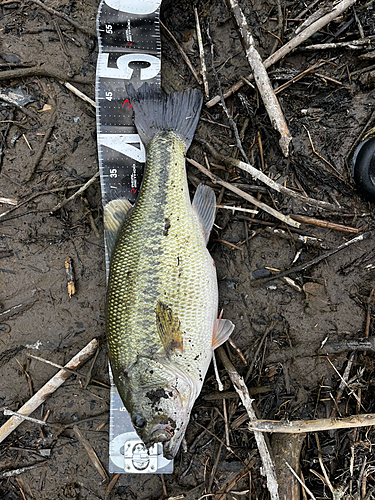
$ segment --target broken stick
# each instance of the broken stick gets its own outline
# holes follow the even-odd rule
[[[251,164],[243,162],[235,158],[223,155],[217,152],[210,143],[200,138],[198,140],[203,144],[214,158],[239,168],[250,174],[253,178],[262,182],[272,189],[280,193],[294,198],[303,203],[327,210],[335,211],[339,211],[343,210],[342,207],[323,201],[307,197],[282,185],[277,183],[261,171],[251,165]]]
[[[78,439],[84,447],[90,459],[94,466],[101,476],[104,481],[108,479],[108,476],[96,453],[87,439],[85,438],[76,425],[74,425],[73,430]]]
[[[279,273],[269,278],[254,280],[252,281],[258,285],[259,285],[274,279],[281,278],[293,273],[302,271],[314,265],[349,246],[355,243],[358,243],[368,238],[373,234],[369,231],[358,236],[344,243],[335,249],[329,251],[306,263],[299,266],[293,267],[288,270]]]
[[[313,23],[308,27],[289,41],[263,62],[265,68],[267,69],[280,60],[306,40],[333,20],[354,4],[356,3],[356,0],[342,0],[340,3],[336,4],[330,12]],[[242,79],[234,85],[224,94],[224,98],[228,97],[239,90],[245,83]],[[216,96],[205,105],[208,107],[212,107],[220,101],[220,96]],[[249,80],[254,78],[252,74],[245,77]]]
[[[45,133],[43,140],[38,153],[36,155],[32,165],[31,172],[29,177],[29,181],[30,181],[34,178],[35,172],[42,157],[47,144],[54,129],[56,122],[58,114],[57,108],[53,114],[49,124],[48,128]]]
[[[194,160],[187,158],[187,161],[193,165],[199,170],[207,176],[215,183],[219,184],[238,195],[255,205],[276,218],[282,221],[291,226],[296,228],[300,227],[300,224],[276,210],[261,202],[249,194],[243,191],[229,183],[222,180],[217,176],[211,173],[210,171]]]
[[[248,390],[243,378],[238,373],[233,365],[230,361],[222,347],[219,347],[217,351],[220,358],[231,380],[233,385],[241,400],[248,414],[251,421],[256,421],[256,415],[252,405],[253,400],[250,398]],[[265,440],[263,435],[255,430],[254,433],[260,455],[262,460],[264,473],[266,476],[268,489],[272,500],[279,500],[278,485],[273,462]]]
[[[296,433],[316,432],[337,429],[363,427],[375,425],[375,414],[361,414],[342,418],[334,418],[320,419],[309,421],[305,420],[297,421],[286,421],[260,420],[253,420],[248,424],[249,430],[254,431],[275,433],[298,434]]]
[[[201,63],[201,73],[202,75],[205,95],[206,98],[210,97],[209,96],[209,91],[207,77],[207,70],[205,60],[204,50],[201,31],[198,12],[197,8],[195,5],[194,10],[196,25],[196,29],[199,51],[199,52]]]
[[[318,354],[324,355],[339,354],[348,351],[366,351],[375,352],[375,337],[368,337],[370,338],[365,338],[353,340],[345,340],[334,342],[327,342],[318,350]]]
[[[50,211],[50,214],[52,214],[63,207],[68,203],[74,199],[83,192],[92,184],[96,181],[95,180],[99,177],[99,171],[98,171],[77,191],[74,194],[57,205]]]
[[[305,438],[305,434],[274,434],[271,439],[271,443],[274,459],[275,467],[279,485],[279,494],[282,499],[293,500],[300,500],[300,490],[298,481],[288,467],[285,466],[285,462],[289,463],[293,469],[298,473],[300,473],[300,457],[301,451]]]
[[[70,298],[76,293],[75,286],[75,281],[73,263],[72,259],[69,256],[65,261],[65,267],[67,279],[67,286],[69,298]]]
[[[98,341],[94,339],[78,353],[66,364],[64,368],[55,375],[31,398],[19,409],[17,413],[28,416],[40,406],[46,399],[50,395],[70,377],[72,372],[64,369],[74,370],[78,368],[88,360],[94,353],[98,346]],[[0,429],[0,443],[14,431],[23,420],[22,416],[12,416]]]
[[[328,221],[321,220],[314,218],[301,215],[294,214],[290,216],[295,220],[307,224],[313,225],[339,231],[348,233],[357,234],[361,231],[361,229],[355,228],[349,226],[345,226],[340,224],[332,223]]]
[[[255,47],[254,40],[244,15],[237,1],[238,0],[226,0],[227,7],[235,21],[236,27],[249,64],[253,72],[253,76],[271,122],[273,126],[280,134],[279,145],[285,157],[289,156],[289,144],[292,138],[278,101],[273,90],[270,80],[259,53]]]

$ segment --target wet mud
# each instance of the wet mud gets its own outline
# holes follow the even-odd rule
[[[101,477],[72,427],[77,425],[106,470],[108,463],[109,382],[104,326],[105,268],[100,184],[96,180],[83,194],[51,214],[54,207],[77,190],[98,171],[95,110],[63,86],[67,79],[94,100],[97,40],[32,3],[0,2],[0,94],[16,91],[29,114],[0,100],[0,197],[19,201],[17,207],[4,201],[0,206],[0,405],[15,411],[54,375],[58,369],[29,356],[36,355],[62,366],[93,338],[101,340],[98,355],[64,383],[32,416],[40,420],[49,414],[46,428],[26,421],[0,445],[0,497],[6,499],[103,499],[216,498],[240,498],[229,490],[242,493],[241,498],[269,499],[253,434],[247,428],[247,417],[220,362],[219,369],[225,392],[220,393],[211,367],[186,432],[186,446],[177,454],[173,475],[121,475],[113,487]],[[267,188],[243,171],[213,158],[198,138],[208,141],[220,154],[243,160],[227,117],[220,106],[204,107],[196,136],[187,156],[210,168],[213,173],[284,214],[320,219],[322,226],[302,222],[298,230],[288,227],[264,212],[252,213],[219,208],[208,246],[215,261],[219,281],[220,309],[236,326],[226,352],[252,392],[260,418],[278,420],[314,419],[374,412],[374,353],[369,350],[324,355],[324,345],[374,336],[374,201],[357,190],[350,173],[352,153],[366,131],[374,127],[375,94],[373,65],[375,40],[355,48],[307,49],[311,44],[351,42],[374,34],[375,14],[372,2],[360,1],[268,70],[274,90],[320,60],[320,67],[278,93],[278,98],[293,138],[289,158],[282,156],[277,137],[256,91],[247,84],[225,102],[242,135],[242,144],[250,162],[273,180],[310,197],[337,205],[337,211],[322,210]],[[320,458],[334,490],[343,489],[348,498],[372,498],[375,487],[371,449],[373,428],[324,431],[303,441],[299,461],[305,482],[317,498],[334,498],[324,479]],[[210,99],[219,92],[212,65],[207,26],[213,43],[215,69],[224,91],[251,72],[225,2],[197,2],[205,51]],[[240,2],[263,60],[292,37],[301,20],[294,21],[306,8],[304,2],[264,1]],[[160,18],[179,42],[198,72],[200,68],[193,1],[163,2]],[[170,38],[162,31],[162,84],[166,93],[198,85]],[[49,5],[94,32],[97,1],[64,1]],[[199,182],[205,182],[215,190],[219,205],[255,209],[253,205],[211,181],[192,165],[187,166],[192,196]],[[367,231],[370,236],[303,270],[278,279],[276,273],[304,264]],[[73,260],[76,293],[69,298],[65,266],[67,257]],[[300,16],[303,21],[318,9],[330,9],[332,4],[323,0]],[[23,473],[6,477],[6,471],[37,465]],[[43,139],[53,126],[42,156],[38,158]],[[350,360],[352,364],[342,389],[340,383]],[[313,237],[313,244],[297,240],[297,235]],[[56,25],[62,30],[65,47],[60,40]],[[21,73],[1,76],[17,68]],[[346,226],[338,232],[331,224]],[[8,419],[0,413],[0,424]]]

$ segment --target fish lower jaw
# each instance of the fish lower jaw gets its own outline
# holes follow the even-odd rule
[[[154,443],[164,443],[170,440],[173,436],[172,432],[166,429],[162,429],[164,430],[159,430],[152,434],[150,440]]]

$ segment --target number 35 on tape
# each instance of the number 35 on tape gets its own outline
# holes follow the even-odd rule
[[[97,23],[99,43],[96,80],[97,126],[99,161],[103,199],[103,204],[117,197],[127,197],[132,203],[135,199],[142,177],[145,158],[145,150],[133,125],[131,105],[126,94],[126,85],[132,84],[136,89],[146,81],[154,85],[160,86],[161,54],[159,27],[159,11],[161,0],[102,0],[99,10]]]

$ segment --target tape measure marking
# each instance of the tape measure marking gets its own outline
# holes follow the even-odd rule
[[[103,205],[114,199],[126,198],[132,203],[136,200],[143,175],[143,170],[146,157],[144,147],[133,124],[131,103],[126,94],[126,85],[131,83],[136,90],[146,81],[160,88],[161,54],[159,12],[161,0],[102,0],[98,10],[97,27],[99,49],[96,78],[97,132],[99,166]],[[134,430],[130,417],[123,404],[111,376],[109,468],[110,473],[173,473],[173,461],[166,460],[162,454],[162,444],[155,444],[148,452]],[[109,265],[108,252],[106,248],[106,271],[108,277]]]

